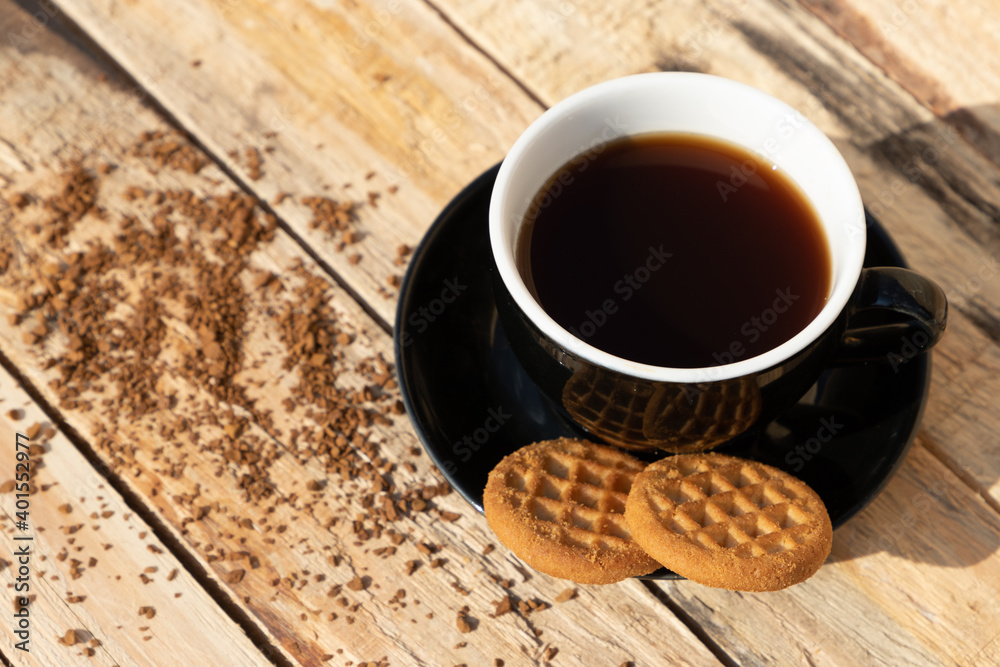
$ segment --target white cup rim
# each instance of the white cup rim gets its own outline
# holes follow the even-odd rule
[[[545,111],[515,142],[497,173],[489,209],[490,241],[497,270],[509,294],[526,317],[557,345],[590,363],[628,375],[653,381],[690,383],[718,381],[760,373],[784,363],[819,339],[846,307],[862,270],[866,240],[864,211],[857,185],[845,160],[826,135],[784,102],[745,84],[716,76],[696,73],[662,72],[634,75],[606,81],[576,93]],[[718,366],[694,368],[661,367],[632,361],[608,353],[578,338],[548,315],[529,292],[516,266],[516,231],[522,220],[512,210],[523,197],[515,197],[515,180],[527,161],[538,158],[542,151],[552,147],[544,144],[561,124],[570,123],[599,108],[614,109],[618,101],[650,94],[667,100],[671,94],[687,101],[704,98],[704,104],[714,104],[712,96],[745,110],[749,104],[768,113],[793,114],[801,121],[795,130],[797,139],[785,142],[789,153],[800,152],[802,142],[823,157],[816,181],[832,191],[822,190],[824,198],[834,202],[820,213],[835,268],[828,301],[807,326],[787,341],[763,353]],[[572,149],[549,173],[550,175],[575,156]],[[781,151],[773,161],[779,165],[785,154]],[[758,146],[744,146],[760,154]],[[672,126],[653,131],[673,131]],[[802,188],[812,202],[809,189]],[[536,184],[535,194],[545,181]],[[787,163],[794,163],[794,154]]]

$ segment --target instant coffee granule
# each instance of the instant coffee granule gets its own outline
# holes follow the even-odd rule
[[[185,462],[169,458],[170,443],[182,438],[234,465],[216,474],[234,474],[246,497],[264,515],[230,517],[241,529],[258,531],[273,544],[285,527],[267,521],[265,501],[275,494],[269,471],[279,456],[318,462],[340,482],[331,485],[315,478],[304,481],[296,506],[306,510],[330,492],[343,494],[353,509],[335,515],[327,525],[345,524],[357,545],[385,536],[392,545],[377,547],[375,555],[390,559],[408,538],[389,526],[414,513],[430,512],[447,522],[460,516],[434,508],[433,499],[451,490],[445,481],[397,486],[394,463],[380,454],[377,430],[404,413],[391,362],[378,355],[361,358],[352,348],[359,333],[343,322],[330,301],[330,283],[298,264],[276,272],[255,267],[250,257],[274,239],[278,222],[251,196],[239,192],[210,196],[137,184],[118,188],[124,201],[136,207],[135,213],[109,215],[100,209],[102,177],[123,171],[104,164],[89,168],[85,162],[68,167],[53,196],[25,193],[23,210],[49,215],[53,223],[38,226],[37,235],[56,229],[44,258],[11,257],[0,283],[21,296],[17,304],[18,327],[30,334],[46,368],[56,372],[51,385],[62,408],[100,413],[92,442],[119,475],[132,475],[137,448],[149,445],[119,433],[117,423],[141,424],[156,416],[156,442],[164,453],[153,453],[162,474],[183,477]],[[269,408],[260,408],[244,377],[254,364],[244,346],[249,314],[270,318],[284,352],[279,365],[294,376],[282,407],[299,425],[285,432]],[[130,154],[159,168],[198,174],[207,163],[179,134],[156,132],[142,134]],[[313,226],[346,244],[358,241],[356,204],[325,197],[308,197],[298,200],[313,212]],[[256,554],[194,543],[210,562],[238,558],[241,566],[220,575],[230,585],[239,587],[245,575],[261,565]],[[194,521],[229,519],[232,511],[198,500],[198,490],[173,499],[192,513],[180,521],[182,528]],[[81,245],[72,243],[74,228],[85,218],[87,225],[105,225],[114,233]],[[222,405],[194,402],[167,380],[173,376],[214,397]],[[274,585],[304,587],[312,577],[293,573],[275,578]],[[440,547],[422,544],[431,570],[443,567],[449,559],[434,556]],[[425,561],[409,560],[399,574],[412,576]],[[527,614],[545,607],[533,600],[517,612]],[[412,252],[408,245],[397,249],[398,265]],[[58,355],[45,356],[50,344],[66,346]],[[86,569],[80,561],[71,568],[76,577]],[[329,558],[336,567],[341,557],[331,552]],[[454,582],[458,594],[471,589]],[[415,466],[405,461],[402,466],[412,474]],[[353,594],[356,582],[343,582]],[[361,383],[341,382],[349,375]]]

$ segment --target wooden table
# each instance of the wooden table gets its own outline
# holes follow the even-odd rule
[[[1000,199],[1000,4],[996,0],[879,2],[864,0],[686,0],[675,2],[383,0],[0,0],[0,362],[0,482],[15,478],[17,434],[31,435],[34,476],[27,527],[18,528],[16,493],[3,485],[0,577],[8,587],[0,648],[5,664],[234,665],[418,665],[625,664],[1000,665]],[[921,430],[898,474],[870,506],[836,532],[830,561],[808,582],[773,594],[738,594],[680,582],[571,586],[522,567],[456,493],[440,495],[442,482],[395,403],[399,392],[377,359],[392,360],[391,326],[403,264],[396,248],[415,245],[443,206],[470,180],[496,162],[543,108],[592,83],[631,73],[674,69],[708,72],[747,82],[791,103],[829,134],[854,170],[865,200],[916,268],[945,286],[951,301],[949,332],[935,353],[933,383]],[[80,394],[67,390],[63,370],[80,348],[72,309],[34,311],[24,296],[58,291],[70,252],[117,248],[135,266],[78,279],[119,280],[103,317],[149,336],[92,338],[94,351],[148,369],[146,384],[122,382],[112,366],[87,379]],[[301,391],[309,358],[282,366],[292,346],[280,315],[290,302],[339,337],[341,399],[367,405],[369,425],[338,454],[366,476],[348,483],[308,448],[329,424],[333,397]],[[161,198],[187,191],[196,200],[237,192],[259,199],[258,220],[273,212],[277,226],[269,237],[227,252],[213,226],[156,217]],[[177,304],[207,279],[195,259],[203,246],[228,259],[227,285],[244,285],[235,313],[239,345],[213,352],[218,368],[203,360],[205,336]],[[150,263],[113,241],[130,215],[139,230],[172,230],[189,251],[153,277]],[[95,202],[80,218],[46,203],[75,169],[98,183]],[[15,551],[30,543],[29,653],[16,649],[15,585],[22,573]],[[360,203],[347,231],[315,213],[310,197]],[[204,295],[203,313],[228,307]],[[509,596],[514,610],[495,616],[496,604]],[[554,602],[569,587],[576,597]]]

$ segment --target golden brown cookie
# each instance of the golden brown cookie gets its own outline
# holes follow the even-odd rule
[[[633,479],[646,466],[643,462],[611,448],[580,440],[561,438],[528,445],[505,457],[490,474],[484,493],[484,507],[487,521],[501,542],[532,567],[544,573],[584,584],[605,584],[652,572],[660,567],[632,539],[624,517],[626,501]]]
[[[807,579],[819,569],[831,550],[832,526],[824,503],[810,487],[790,474],[762,463],[714,453],[671,456],[651,464],[637,476],[626,504],[626,519],[634,539],[655,559],[678,574],[707,586],[746,591],[776,591]]]

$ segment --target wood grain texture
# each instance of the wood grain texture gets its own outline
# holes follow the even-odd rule
[[[57,431],[13,377],[0,368],[0,455],[4,469],[0,479],[14,479],[17,433],[24,437],[31,426],[38,425],[43,432],[30,441],[45,451],[31,456],[37,474],[32,481],[39,491],[28,496],[28,530],[16,529],[16,493],[0,493],[0,556],[6,564],[0,576],[8,591],[5,609],[17,594],[12,588],[18,577],[29,586],[34,601],[29,605],[30,633],[25,652],[14,647],[24,639],[13,634],[13,621],[2,624],[4,654],[16,665],[148,665],[161,663],[165,654],[176,664],[271,664],[252,642],[184,568],[152,531],[61,432]],[[15,551],[26,544],[30,551],[27,577],[21,575]],[[67,631],[74,631],[76,644],[66,645]],[[26,536],[34,538],[30,542],[13,539]]]
[[[376,294],[388,275],[400,272],[390,262],[400,239],[412,244],[450,195],[498,157],[540,108],[469,47],[455,44],[420,4],[390,3],[378,8],[281,4],[273,10],[252,6],[184,4],[166,9],[155,3],[128,5],[109,0],[73,0],[62,5],[193,133],[239,174],[246,170],[225,154],[270,131],[260,112],[270,103],[286,110],[267,164],[282,163],[277,183],[266,165],[261,180],[246,183],[265,199],[282,190],[305,194],[329,181],[314,174],[341,174],[357,183],[370,164],[377,173],[406,173],[415,159],[436,163],[432,177],[413,171],[415,192],[404,189],[362,213],[364,260],[355,267],[307,228],[303,209],[289,202],[278,212],[386,322],[391,319],[392,301]],[[786,100],[832,136],[857,176],[866,203],[893,235],[914,267],[940,282],[952,298],[952,328],[940,351],[948,384],[936,383],[927,421],[927,442],[952,468],[1000,502],[1000,468],[995,420],[973,420],[969,430],[941,424],[1000,391],[1000,281],[1000,178],[996,167],[951,125],[939,119],[813,15],[791,3],[718,0],[708,5],[685,1],[665,12],[654,2],[640,11],[596,3],[440,2],[449,18],[547,105],[583,87],[611,77],[660,69],[698,70],[743,80]],[[166,40],[155,27],[166,21],[213,27],[209,38]],[[351,85],[311,88],[314,77],[303,76],[321,54],[329,60],[329,77],[350,77]],[[394,136],[405,145],[380,161],[355,149],[355,142],[391,151],[382,134],[387,126],[401,128]],[[428,67],[426,57],[406,58],[401,48],[420,55],[439,42],[445,58],[463,65]],[[329,104],[328,126],[318,126],[306,109],[308,100]],[[391,75],[379,85],[357,88],[356,75]],[[305,135],[328,146],[344,146],[335,155],[313,150]],[[277,35],[287,28],[296,33],[296,47],[282,47]],[[209,43],[233,57],[205,58]],[[324,42],[331,34],[341,36],[337,49]],[[338,161],[358,154],[350,169]],[[389,66],[417,70],[390,73]]]
[[[770,595],[738,594],[675,583],[664,586],[697,621],[718,633],[727,652],[743,665],[794,664],[865,665],[988,665],[989,646],[1000,636],[1000,517],[926,451],[916,446],[895,478],[873,504],[835,533],[833,553],[820,572],[804,584]]]
[[[915,267],[940,281],[953,297],[952,325],[935,358],[935,379],[920,441],[885,495],[835,536],[834,558],[812,581],[773,596],[744,596],[677,583],[663,587],[725,652],[743,664],[991,663],[1000,650],[996,622],[999,475],[996,400],[1000,392],[1000,299],[994,267],[1000,250],[995,203],[1000,200],[997,170],[978,149],[817,18],[794,3],[765,2],[649,3],[626,7],[592,2],[437,2],[447,18],[516,78],[522,90],[419,2],[365,6],[313,2],[181,4],[67,0],[64,8],[202,143],[263,198],[287,189],[297,195],[276,210],[385,321],[393,303],[378,294],[398,241],[414,242],[449,196],[499,156],[544,105],[599,80],[657,68],[701,70],[743,80],[784,98],[832,136],[858,177],[865,200],[893,234]],[[338,488],[311,499],[302,481],[324,473],[315,463],[284,456],[273,467],[280,502],[268,516],[287,526],[282,543],[295,547],[269,556],[228,590],[290,658],[307,665],[335,647],[346,649],[339,659],[485,663],[500,656],[512,664],[542,662],[547,642],[561,650],[555,661],[591,662],[596,654],[643,665],[682,660],[708,665],[714,660],[680,623],[634,582],[610,589],[582,589],[578,599],[536,614],[488,619],[493,603],[507,593],[489,575],[513,578],[515,596],[550,600],[565,586],[536,574],[527,582],[502,548],[484,559],[478,554],[491,539],[483,524],[454,495],[437,500],[438,508],[464,513],[454,524],[431,511],[401,522],[408,536],[397,557],[381,560],[342,526],[326,528],[329,518],[362,510]],[[103,157],[119,158],[132,133],[160,122],[101,87],[85,96],[73,66],[25,65],[8,64],[10,99],[35,98],[37,115],[49,119],[45,134],[22,115],[0,145],[0,163],[8,166],[8,190],[45,180],[37,159],[71,153],[78,132],[90,137],[115,108],[129,110],[97,143]],[[207,558],[206,543],[230,552],[274,550],[261,537],[236,531],[234,517],[261,519],[261,508],[242,506],[234,471],[213,477],[222,462],[182,444],[193,460],[181,481],[168,477],[165,462],[152,458],[158,441],[140,426],[122,425],[122,435],[140,444],[138,476],[129,482],[178,532],[206,569],[222,577],[233,565]],[[295,200],[350,179],[357,186],[369,169],[379,173],[368,188],[381,189],[403,176],[397,200],[386,195],[362,214],[365,255],[380,258],[355,270],[307,229],[308,217]],[[280,415],[275,433],[253,432],[291,451],[289,434],[303,415],[284,416],[268,360],[280,355],[264,300],[255,302],[247,325],[254,340],[246,379],[266,381],[256,401]],[[328,288],[342,318],[359,330],[352,358],[389,352],[388,340],[343,291]],[[387,457],[414,463],[415,473],[397,473],[402,485],[434,478],[426,459],[407,457],[415,438],[403,424],[372,429]],[[337,584],[363,573],[373,585],[351,597],[353,624],[314,582],[296,590],[296,582],[320,574]],[[296,259],[322,274],[284,235],[256,257],[254,266],[282,272]],[[261,143],[277,130],[258,182],[230,151]],[[49,379],[27,348],[5,329],[4,351],[24,364],[39,388]],[[194,523],[192,508],[170,500],[194,487],[223,510]],[[168,383],[188,398],[181,412],[203,401],[223,415],[232,409],[173,376]],[[455,611],[466,603],[480,624],[469,636],[455,630]],[[415,544],[443,543],[444,567],[433,571]],[[398,585],[421,602],[419,612],[386,602]],[[148,182],[217,190],[165,171]],[[426,564],[408,579],[400,572],[402,560],[419,559]],[[66,413],[82,433],[94,425],[88,414]],[[341,566],[327,565],[323,545],[345,555]],[[232,186],[221,173],[210,171],[220,191]],[[39,41],[17,50],[36,57]],[[440,586],[443,576],[470,591]],[[323,620],[331,609],[342,614],[337,622]],[[138,165],[127,176],[146,174]]]
[[[449,17],[549,105],[585,86],[608,78],[658,69],[703,71],[747,82],[790,103],[831,137],[854,171],[867,206],[893,235],[912,267],[937,280],[951,296],[950,329],[937,354],[936,376],[924,424],[927,445],[955,471],[1000,502],[1000,443],[994,435],[1000,426],[996,412],[979,408],[1000,394],[1000,318],[1000,207],[1000,170],[947,123],[939,119],[813,15],[793,4],[761,1],[682,3],[666,13],[647,6],[643,16],[597,3],[502,3],[485,0],[471,3],[441,2]],[[545,40],[549,17],[565,12],[557,24],[564,38]],[[955,412],[963,414],[963,428],[956,428]],[[522,35],[524,44],[508,39],[510,33]]]
[[[921,102],[952,125],[975,146],[994,162],[1000,165],[1000,53],[986,45],[993,44],[1000,29],[1000,5],[994,0],[979,0],[962,3],[960,7],[944,3],[914,0],[903,3],[885,3],[862,0],[802,0],[802,4],[819,17]]]
[[[392,262],[399,243],[414,245],[448,199],[467,182],[500,159],[524,126],[542,111],[501,72],[462,40],[421,0],[389,0],[377,4],[299,0],[221,0],[160,3],[89,0],[58,5],[132,75],[142,87],[263,200],[272,201],[280,192],[302,195],[320,194],[366,202],[369,190],[383,196],[360,212],[362,241],[351,248],[364,256],[356,266],[309,225],[309,211],[289,201],[274,208],[290,226],[385,322],[392,323],[395,303],[386,296],[387,277],[401,273]],[[268,149],[260,178],[254,182],[242,156],[247,148]]]
[[[745,81],[790,102],[831,136],[857,176],[866,203],[891,232],[914,267],[939,280],[953,298],[948,336],[935,354],[935,377],[920,439],[903,470],[874,505],[835,534],[834,561],[806,584],[772,596],[747,596],[670,583],[666,588],[740,664],[989,664],[998,629],[992,584],[997,566],[996,510],[1000,496],[996,404],[1000,363],[995,313],[1000,312],[997,263],[1000,239],[994,202],[1000,201],[998,171],[982,154],[814,17],[790,4],[762,2],[683,3],[666,12],[647,6],[636,12],[611,10],[597,3],[440,2],[445,14],[548,104],[602,79],[661,68],[703,71]],[[546,40],[547,20],[561,13],[559,39]],[[940,501],[928,489],[946,490]]]
[[[542,664],[555,652],[568,664],[599,656],[611,663],[717,665],[710,651],[654,596],[637,581],[614,587],[577,587],[577,598],[561,604],[552,602],[567,584],[531,573],[502,550],[481,555],[494,542],[485,522],[453,494],[429,500],[425,511],[414,510],[390,525],[402,538],[397,546],[388,536],[360,539],[354,523],[373,528],[364,480],[343,481],[295,444],[324,428],[316,419],[318,406],[307,403],[287,409],[296,370],[281,367],[287,352],[274,316],[307,278],[319,281],[338,325],[354,339],[342,349],[349,364],[392,355],[391,340],[348,294],[336,286],[288,235],[279,232],[274,240],[257,248],[240,280],[247,284],[263,270],[276,274],[274,289],[248,289],[239,382],[247,388],[247,403],[226,403],[183,371],[180,356],[199,342],[169,296],[163,295],[165,337],[155,363],[160,372],[157,394],[174,398],[138,419],[87,408],[86,400],[121,400],[111,381],[103,393],[86,393],[75,407],[62,406],[52,384],[59,367],[45,363],[65,355],[66,337],[56,333],[34,346],[9,319],[19,295],[0,290],[0,349],[72,428],[89,441],[111,474],[144,503],[177,544],[269,641],[259,647],[264,658],[307,665],[387,660],[391,664],[488,664],[500,657],[509,665]],[[88,171],[108,162],[117,168],[101,179],[98,197],[104,215],[88,214],[67,234],[68,250],[83,249],[87,240],[109,242],[126,214],[150,226],[150,198],[124,196],[129,185],[153,191],[190,189],[196,199],[227,193],[237,186],[212,165],[196,176],[134,156],[132,145],[140,131],[165,129],[165,123],[126,87],[50,32],[39,32],[29,47],[0,50],[0,145],[7,146],[0,196],[8,203],[16,192],[31,192],[36,201],[52,193],[65,163],[80,160]],[[402,492],[440,483],[404,417],[364,430],[376,463]],[[34,204],[0,210],[0,233],[19,244],[12,272],[59,257],[61,252],[43,243],[47,223],[44,209]],[[265,500],[249,501],[240,480],[247,469],[208,445],[225,437],[275,456],[267,472],[274,491]],[[514,601],[544,600],[552,607],[529,613],[517,610],[492,619],[496,603],[508,596]],[[196,249],[212,247],[213,233],[181,218],[173,224],[176,235],[197,240]],[[93,594],[112,614],[132,613],[136,600]],[[140,290],[126,292],[114,315],[123,322],[136,313]],[[358,372],[337,378],[346,388],[359,388],[372,381]],[[472,620],[472,633],[463,634],[455,621],[465,605]],[[2,0],[0,16],[20,18],[25,13]],[[273,418],[266,429],[251,416],[270,412]],[[142,664],[180,664],[167,655]],[[181,417],[191,420],[187,431],[172,430]],[[237,419],[243,430],[227,434],[224,427]],[[123,284],[137,286],[126,270],[119,272]],[[408,576],[406,561],[416,561],[420,566]],[[125,464],[117,462],[123,448],[131,450]],[[372,493],[377,508],[387,494]],[[58,482],[70,487],[72,474]]]

